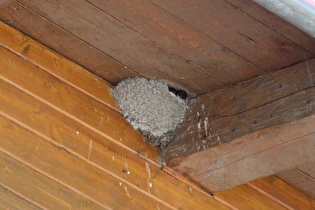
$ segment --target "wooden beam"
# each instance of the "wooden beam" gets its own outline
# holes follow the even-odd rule
[[[185,120],[178,130],[176,138],[163,152],[162,156],[171,167],[195,181],[210,191],[217,191],[225,189],[296,167],[315,160],[314,152],[315,144],[313,140],[315,136],[315,89],[314,85],[315,77],[315,60],[313,59],[285,69],[249,80],[228,88],[212,92],[196,98]]]

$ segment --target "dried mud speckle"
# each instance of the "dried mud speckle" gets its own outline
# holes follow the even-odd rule
[[[169,141],[171,141],[174,135],[174,131],[184,118],[187,107],[188,109],[187,101],[178,96],[171,91],[169,91],[169,88],[166,82],[159,80],[150,80],[143,78],[131,78],[121,82],[111,90],[123,115],[135,129],[139,130],[146,136],[152,145],[162,147],[166,146]]]

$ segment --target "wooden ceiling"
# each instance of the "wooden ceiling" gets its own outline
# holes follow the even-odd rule
[[[175,172],[167,166],[163,167],[158,158],[157,150],[141,139],[141,134],[133,129],[121,115],[109,91],[111,85],[80,67],[12,28],[0,22],[0,179],[0,209],[166,209],[271,209],[315,209],[315,200],[274,176],[261,179],[214,194],[207,193]],[[312,173],[314,166],[310,165],[303,168],[305,173]]]
[[[230,0],[218,1],[200,0],[196,1],[180,0],[171,1],[165,0],[136,0],[132,1],[124,0],[74,0],[63,1],[51,0],[47,1],[39,0],[6,0],[0,3],[0,19],[89,70],[114,84],[125,78],[137,76],[167,80],[189,90],[193,94],[199,94],[262,74],[266,72],[280,69],[313,57],[315,53],[315,40],[291,25],[249,0]]]
[[[132,1],[121,0],[5,0],[0,2],[0,19],[46,46],[113,84],[115,84],[125,78],[137,76],[150,78],[163,79],[182,87],[189,91],[193,95],[197,95],[207,92],[272,71],[278,70],[315,57],[315,39],[249,0],[197,0],[193,1],[183,0],[136,0]],[[314,198],[315,178],[314,164],[311,164],[280,174],[279,177]],[[74,72],[68,77],[77,77]]]

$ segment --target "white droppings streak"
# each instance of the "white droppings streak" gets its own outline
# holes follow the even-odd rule
[[[113,155],[112,158],[113,162],[115,159],[115,157]]]
[[[145,166],[146,164],[146,169],[148,176],[147,181],[148,189],[148,193],[150,193],[150,188],[152,188],[152,183],[150,183],[151,176],[151,172],[149,166],[149,165],[146,161]]]
[[[130,198],[131,198],[130,194],[126,186],[124,186],[125,191],[129,199]]]
[[[93,142],[94,141],[90,140],[88,151],[88,161],[90,161],[90,157],[93,149]]]
[[[209,126],[208,119],[206,116],[204,120],[204,126],[205,132],[207,135]]]
[[[192,187],[189,187],[189,190],[192,194],[192,189],[193,191]]]
[[[306,64],[309,76],[312,84],[314,84],[312,73],[311,73],[309,65],[308,60],[306,60]]]
[[[218,140],[220,146],[222,144],[219,136],[217,136],[217,140]]]
[[[151,179],[151,172],[149,166],[149,165],[146,161],[145,166],[146,164],[146,170],[148,175],[148,179]]]

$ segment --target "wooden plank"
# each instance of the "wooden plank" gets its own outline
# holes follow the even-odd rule
[[[225,48],[221,45],[197,30],[193,27],[185,23],[150,1],[139,0],[130,2],[126,0],[113,1],[95,0],[89,0],[89,2],[121,22],[132,28],[169,51],[177,55],[187,62],[202,70],[222,83],[233,83],[253,77],[264,72],[238,55]]]
[[[92,45],[120,62],[133,69],[143,76],[160,78],[162,78],[188,87],[197,94],[219,86],[222,83],[219,83],[203,72],[162,48],[155,43],[121,23],[106,14],[90,4],[82,0],[73,2],[69,1],[53,2],[55,1],[39,1],[20,0],[18,1],[40,15],[45,15],[46,18]],[[92,31],[94,33],[86,33]]]
[[[186,207],[191,209],[214,208],[225,208],[209,196],[198,191],[194,187],[184,183],[180,180],[165,173],[158,168],[140,158],[134,153],[110,141],[103,136],[90,130],[76,121],[62,114],[40,101],[26,94],[3,81],[0,81],[0,113],[12,119],[22,123],[34,132],[61,148],[63,148],[67,151],[72,153],[117,178],[127,182],[131,187],[145,192],[178,208],[182,208]],[[111,117],[110,122],[114,124],[116,119]],[[104,122],[108,119],[104,117]]]
[[[127,149],[136,153],[141,153],[141,155],[149,157],[153,160],[157,160],[157,149],[153,147],[146,142],[144,142],[140,133],[135,131],[123,117],[117,112],[105,106],[98,101],[79,91],[38,67],[20,58],[4,48],[0,47],[0,52],[1,56],[0,61],[2,67],[0,70],[0,78],[15,85],[30,94],[62,113],[83,124],[91,130],[98,133],[119,145],[123,146]]]
[[[111,94],[109,89],[111,85],[98,77],[92,74],[85,70],[81,67],[61,56],[55,53],[46,47],[43,46],[33,40],[1,22],[0,23],[0,45],[7,48],[39,66],[57,77],[61,80],[66,82],[101,102],[116,110],[118,110],[116,103]],[[72,75],[76,75],[75,77]]]
[[[104,209],[100,206],[76,192],[70,190],[59,183],[49,178],[26,166],[1,152],[0,153],[0,165],[2,166],[2,170],[0,170],[0,182],[11,189],[38,204],[41,208],[52,209],[68,209],[72,208],[77,209]],[[8,197],[10,194],[8,192]],[[18,199],[15,200],[19,201]]]
[[[315,39],[309,35],[302,31],[283,19],[251,0],[226,0],[231,4],[238,9],[249,15],[278,33],[307,50],[313,54],[315,54]]]
[[[68,188],[79,193],[100,205],[104,208],[122,209],[128,207],[134,209],[147,209],[159,207],[163,209],[168,209],[173,207],[167,206],[136,190],[120,180],[118,180],[91,165],[87,162],[74,156],[62,148],[59,148],[16,124],[0,116],[0,133],[1,137],[0,144],[1,151],[28,166],[63,185]]]
[[[73,120],[64,116],[52,109],[48,106],[9,85],[4,82],[0,82],[0,113],[4,113],[29,126],[32,130],[37,132],[59,147],[71,152],[110,174],[128,182],[133,187],[148,192],[149,194],[169,203],[177,208],[182,208],[186,207],[191,209],[207,207],[208,208],[225,208],[210,197],[201,193],[191,186],[165,173],[158,168],[137,157],[137,155],[125,149],[118,146],[99,135],[95,134]]]
[[[190,177],[195,181],[212,191],[217,191],[248,182],[253,180],[289,169],[295,166],[303,165],[305,162],[314,161],[314,157],[313,153],[314,149],[314,127],[315,129],[314,114],[308,117],[292,123],[276,126],[238,138],[228,143],[199,152],[189,156],[184,159],[175,159],[177,166],[174,168],[181,173],[185,174]],[[296,155],[292,156],[293,152]]]
[[[262,179],[256,180],[248,184],[251,187],[259,192],[276,201],[281,205],[288,208],[289,209],[310,209],[310,210],[315,208],[315,200],[314,200],[309,197],[280,179],[274,176],[273,176]]]
[[[279,70],[280,69],[289,66],[315,56],[313,55],[277,32],[271,30],[263,24],[234,7],[225,1],[210,1],[206,0],[192,1],[187,0],[181,1],[153,0],[153,2],[179,18],[215,40],[234,52],[242,56],[254,64],[267,71]]]
[[[0,185],[0,208],[2,209],[21,210],[31,210],[42,209],[37,206],[27,201],[15,194],[8,190],[2,186],[1,187],[1,182]]]
[[[212,118],[218,118],[226,116],[233,115],[247,111],[272,102],[279,99],[283,98],[296,92],[310,87],[315,85],[315,58],[278,71],[260,76],[243,82],[238,83],[235,85],[214,91],[208,93],[199,97],[198,99],[201,104],[197,109],[201,109],[200,115],[208,115]],[[211,108],[209,108],[202,110],[202,105],[206,103],[210,96]],[[250,99],[255,98],[255,101]]]
[[[308,163],[299,167],[298,166],[298,170],[299,170],[304,173],[308,176],[314,179],[315,181],[315,162],[310,162],[312,163]]]
[[[234,86],[211,92],[196,98],[196,100],[181,126],[178,130],[178,136],[168,146],[163,152],[163,155],[169,159],[175,157],[179,152],[181,156],[186,156],[193,153],[230,140],[235,137],[243,135],[242,131],[249,132],[254,132],[266,126],[275,125],[285,121],[289,121],[294,115],[289,115],[292,117],[284,117],[283,121],[280,118],[286,113],[280,111],[289,107],[281,105],[283,103],[289,103],[291,107],[291,101],[296,99],[286,97],[298,92],[314,86],[315,76],[315,59],[272,73],[267,74],[244,82],[239,83]],[[309,99],[307,94],[300,93],[294,96],[300,103],[305,104],[302,98],[305,97],[306,102],[313,97],[311,94]],[[231,134],[230,139],[226,136]],[[306,109],[303,113],[307,114]],[[192,144],[186,146],[183,144]]]
[[[87,43],[41,16],[36,14],[27,8],[17,2],[13,1],[9,4],[0,6],[0,19],[5,20],[11,20],[10,25],[40,42],[45,44],[48,47],[85,68],[109,82],[115,84],[124,79],[127,78],[138,76],[138,74],[112,58],[99,50],[93,47]],[[21,43],[12,44],[4,43],[15,50]],[[26,57],[34,55],[37,51],[33,52],[29,52],[23,55]],[[42,62],[37,58],[32,57],[32,62]],[[18,42],[20,40],[12,39],[8,41],[14,42],[14,41]],[[92,83],[96,88],[97,82]],[[32,47],[39,44],[32,43]],[[98,89],[96,89],[98,93],[96,95],[100,94]],[[72,76],[69,80],[74,80]],[[79,85],[80,87],[84,87],[84,85]],[[69,69],[65,71],[72,70]]]
[[[243,210],[258,209],[264,210],[271,209],[269,210],[276,209],[287,209],[282,206],[253,189],[246,185],[240,185],[242,186],[235,187],[215,194],[214,197],[225,201],[225,202],[229,203],[236,209],[245,209]]]
[[[188,158],[181,164],[180,169],[182,173],[188,171],[190,176],[196,181],[206,188],[213,191],[218,191],[242,184],[246,183],[250,181],[284,171],[296,166],[303,165],[305,162],[314,161],[315,158],[313,154],[315,146],[315,142],[313,141],[315,134],[310,135],[296,139],[291,139],[286,135],[279,135],[275,138],[270,138],[270,132],[283,132],[283,130],[275,129],[268,129],[268,135],[266,135],[267,130],[263,134],[257,133],[235,141],[233,145],[229,145],[228,148],[232,147],[236,144],[242,145],[250,141],[249,146],[256,147],[255,145],[266,144],[269,146],[254,150],[260,150],[256,153],[251,150],[244,150],[240,155],[236,153],[240,150],[232,149],[229,150],[231,155],[220,154],[215,157],[219,160],[217,164],[210,164],[214,161],[203,161],[209,164],[203,168],[200,167],[197,171],[186,166],[192,163],[201,165],[197,158],[200,158],[208,160],[215,152],[222,152],[219,150],[214,151],[210,149],[196,154],[199,156],[196,156],[190,160]],[[270,146],[273,144],[268,141],[276,141],[279,137],[282,142],[278,142],[276,146]],[[303,126],[308,126],[308,122],[302,122]],[[293,152],[296,155],[292,157]]]
[[[227,95],[221,93],[222,103],[213,104],[211,93],[205,95],[202,102],[196,102],[198,108],[192,110],[177,133],[175,141],[171,142],[163,152],[162,156],[171,167],[190,178],[211,191],[217,191],[243,184],[256,179],[267,176],[302,165],[310,161],[314,161],[314,139],[315,126],[314,113],[315,98],[314,75],[315,69],[313,65],[306,65],[305,69],[297,68],[291,68],[271,76],[266,80],[262,77],[248,81],[245,90],[237,86],[226,91]],[[273,94],[267,95],[272,89],[282,87],[278,84],[286,84],[280,94],[276,90]],[[253,87],[258,86],[266,87],[271,84],[272,88],[267,88],[266,93],[259,94],[262,89]],[[224,112],[219,109],[227,110],[231,106],[231,111]],[[243,107],[238,110],[235,105]],[[286,88],[287,83],[291,87]],[[249,98],[245,96],[247,91]],[[277,158],[278,154],[281,158]]]
[[[279,173],[277,176],[297,189],[301,191],[309,196],[314,199],[315,199],[315,180],[298,170],[294,169],[295,170],[291,170]]]

